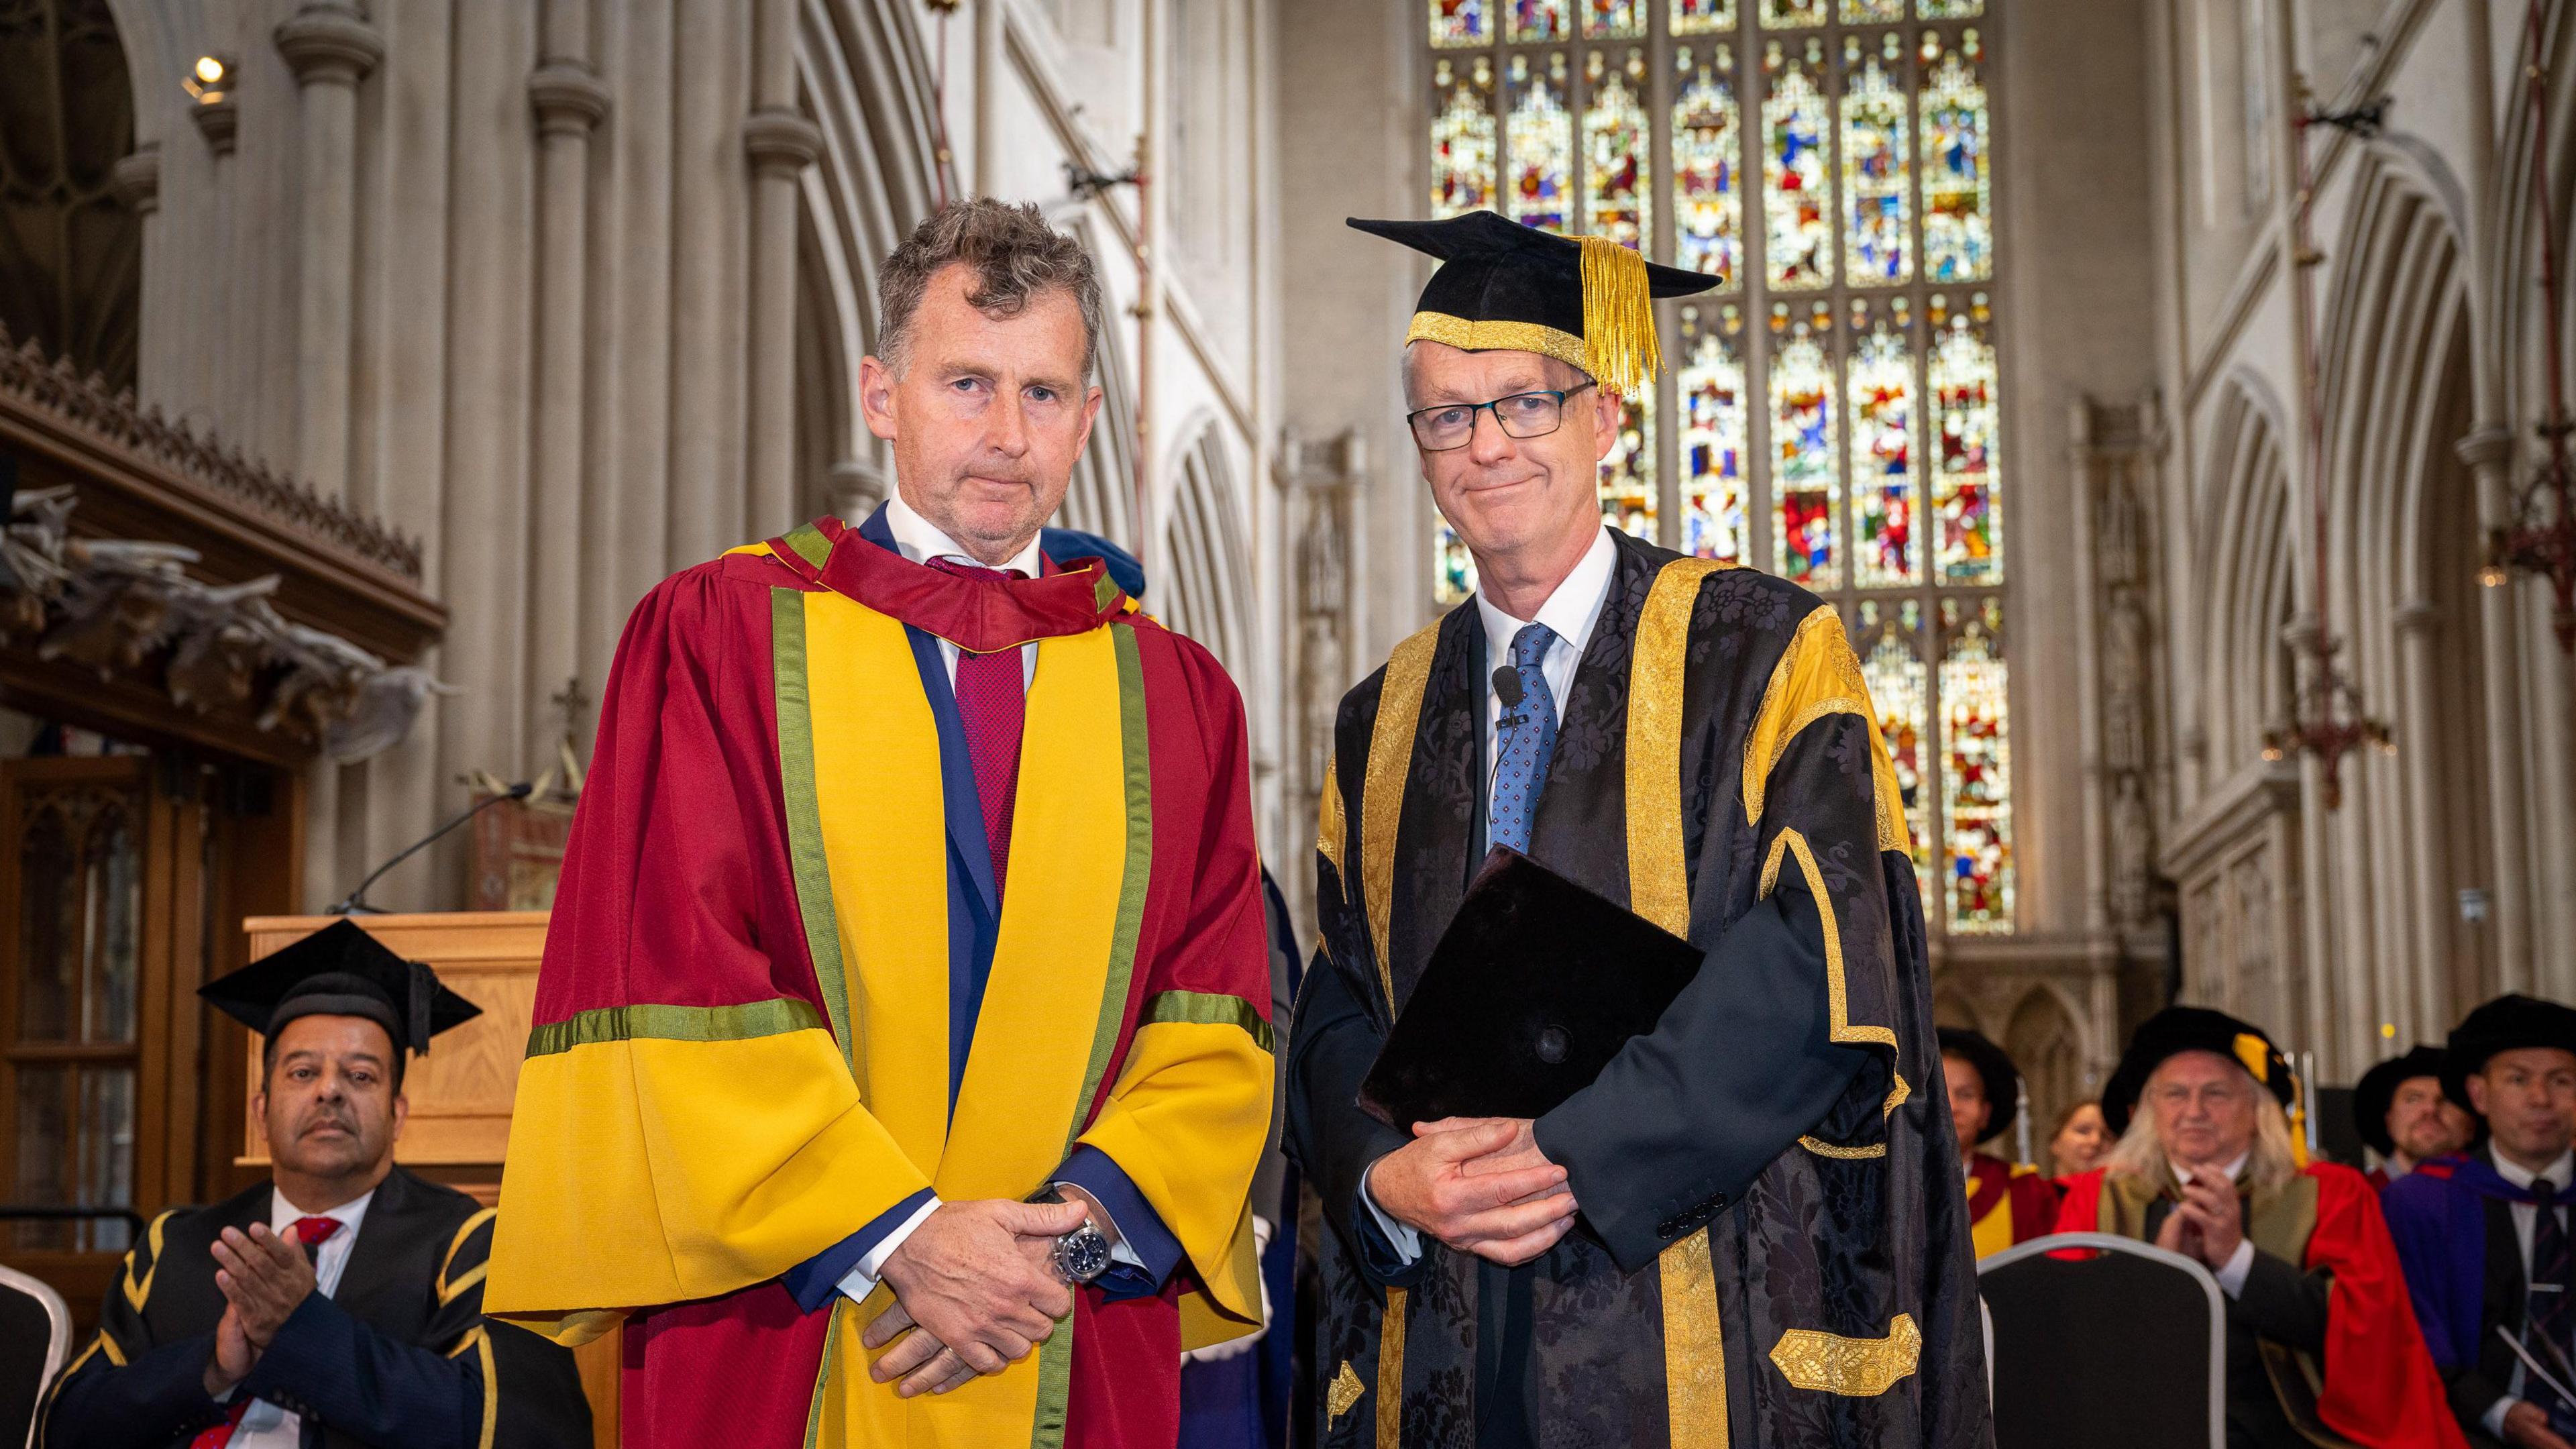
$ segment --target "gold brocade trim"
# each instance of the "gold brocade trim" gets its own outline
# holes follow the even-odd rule
[[[1381,1318],[1375,1413],[1377,1449],[1402,1449],[1402,1414],[1404,1398],[1404,1357],[1410,1293],[1403,1288],[1389,1288]]]
[[[1770,1354],[1772,1362],[1794,1388],[1853,1397],[1875,1397],[1917,1369],[1921,1345],[1920,1333],[1910,1314],[1900,1313],[1891,1322],[1886,1337],[1875,1339],[1850,1338],[1817,1330],[1793,1329],[1785,1332]]]
[[[1767,897],[1776,885],[1784,853],[1795,855],[1818,911],[1827,967],[1829,998],[1829,1039],[1840,1044],[1875,1043],[1896,1051],[1898,1042],[1892,1028],[1876,1025],[1854,1025],[1849,1021],[1845,964],[1834,905],[1808,842],[1795,828],[1784,827],[1775,839],[1760,878],[1759,896]]]
[[[1350,1362],[1346,1359],[1327,1388],[1325,1401],[1328,1412],[1328,1428],[1350,1410],[1366,1392],[1366,1387],[1359,1378]]]
[[[472,1232],[497,1216],[497,1208],[485,1207],[470,1215],[456,1231],[443,1258],[436,1287],[439,1304],[443,1306],[453,1301],[455,1297],[482,1281],[488,1269],[488,1261],[471,1270],[461,1279],[451,1284],[448,1277],[458,1253]]]
[[[1551,357],[1593,375],[1592,354],[1583,339],[1563,330],[1539,324],[1504,320],[1472,321],[1449,314],[1425,310],[1413,315],[1406,342],[1428,340],[1470,351],[1497,350],[1527,351]]]
[[[1363,851],[1362,886],[1367,917],[1390,1023],[1396,1011],[1392,985],[1389,934],[1391,914],[1393,861],[1404,790],[1414,748],[1416,729],[1441,621],[1432,622],[1396,646],[1385,668],[1363,785],[1362,817]]]
[[[1629,906],[1632,911],[1677,936],[1688,934],[1689,903],[1681,802],[1680,740],[1690,620],[1702,584],[1709,574],[1732,565],[1694,558],[1671,561],[1659,570],[1640,613],[1632,647],[1627,730],[1626,793]]]
[[[147,1233],[147,1249],[152,1263],[138,1281],[134,1272],[134,1256],[131,1251],[127,1254],[123,1293],[131,1308],[138,1312],[142,1311],[148,1299],[158,1267],[166,1223],[177,1210],[172,1208],[156,1216],[150,1224]]]
[[[1659,1257],[1668,1409],[1668,1440],[1673,1449],[1725,1449],[1730,1440],[1726,1392],[1721,1311],[1716,1289],[1710,1234],[1705,1229],[1669,1246]]]
[[[1800,1146],[1818,1156],[1843,1160],[1865,1160],[1885,1157],[1887,1151],[1887,1144],[1881,1143],[1859,1146],[1845,1146],[1828,1143],[1811,1136],[1801,1136],[1798,1140]]]
[[[1883,1104],[1882,1117],[1890,1115],[1910,1097],[1911,1090],[1910,1086],[1900,1072],[1892,1073],[1893,1084]]]
[[[1879,849],[1912,854],[1912,833],[1905,818],[1902,797],[1868,687],[1837,612],[1831,605],[1820,605],[1802,620],[1770,676],[1745,748],[1741,787],[1748,824],[1758,824],[1764,809],[1768,776],[1799,732],[1817,720],[1841,712],[1862,718],[1872,749],[1873,796]]]
[[[1319,802],[1317,850],[1333,867],[1338,876],[1343,872],[1346,837],[1346,826],[1336,758],[1328,755]]]

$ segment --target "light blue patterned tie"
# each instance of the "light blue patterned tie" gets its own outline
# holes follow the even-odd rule
[[[1512,642],[1512,664],[1521,685],[1521,700],[1503,710],[1497,736],[1497,763],[1490,811],[1489,844],[1527,852],[1536,806],[1545,783],[1558,731],[1555,703],[1541,665],[1558,636],[1542,624],[1524,625]]]

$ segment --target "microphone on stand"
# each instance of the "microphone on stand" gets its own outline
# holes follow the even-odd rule
[[[534,793],[534,783],[523,781],[511,785],[504,791],[478,802],[440,825],[430,833],[386,861],[363,879],[349,895],[329,908],[325,914],[336,916],[383,913],[382,909],[364,901],[365,893],[376,881],[407,859],[460,827],[487,808],[507,800],[524,800]]]

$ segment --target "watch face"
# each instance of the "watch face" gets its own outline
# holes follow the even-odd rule
[[[1096,1228],[1087,1223],[1083,1227],[1057,1238],[1053,1253],[1055,1266],[1060,1276],[1073,1284],[1087,1284],[1101,1275],[1110,1264],[1111,1256],[1107,1239]]]

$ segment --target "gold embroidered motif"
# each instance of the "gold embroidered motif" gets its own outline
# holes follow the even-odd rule
[[[1385,669],[1363,785],[1363,891],[1369,929],[1390,1016],[1395,1015],[1389,951],[1393,863],[1402,803],[1424,693],[1441,623],[1436,620],[1397,645]]]
[[[1741,786],[1748,824],[1758,824],[1764,808],[1768,776],[1799,732],[1819,719],[1844,712],[1862,718],[1872,749],[1873,804],[1877,823],[1877,848],[1912,854],[1912,835],[1904,815],[1901,792],[1859,661],[1832,606],[1821,605],[1804,618],[1773,671],[1746,742]]]
[[[1835,907],[1807,841],[1799,831],[1785,826],[1775,839],[1760,878],[1759,896],[1767,897],[1775,887],[1784,855],[1794,853],[1817,908],[1827,965],[1829,1000],[1829,1039],[1840,1044],[1877,1043],[1895,1051],[1898,1043],[1891,1027],[1873,1025],[1854,1025],[1849,1022],[1845,968]]]
[[[1795,1388],[1853,1397],[1876,1397],[1917,1369],[1921,1344],[1920,1332],[1910,1314],[1899,1313],[1891,1322],[1887,1336],[1877,1339],[1849,1338],[1817,1330],[1795,1329],[1786,1331],[1770,1354],[1773,1364]]]
[[[1668,1247],[1659,1257],[1668,1401],[1668,1440],[1673,1449],[1725,1449],[1730,1441],[1724,1370],[1723,1333],[1709,1234],[1706,1229]]]
[[[1404,1356],[1410,1294],[1402,1288],[1389,1288],[1381,1321],[1377,1372],[1376,1441],[1380,1449],[1402,1449],[1402,1413],[1404,1397]]]
[[[1336,759],[1328,754],[1320,799],[1317,850],[1333,867],[1337,875],[1343,873],[1346,827]]]
[[[1676,935],[1687,934],[1689,905],[1681,803],[1680,740],[1690,620],[1702,583],[1710,573],[1732,566],[1701,558],[1666,563],[1658,572],[1639,617],[1632,645],[1627,732],[1626,795],[1630,910]]]
[[[1843,1160],[1865,1160],[1885,1157],[1888,1149],[1884,1143],[1861,1146],[1845,1146],[1828,1143],[1812,1136],[1801,1136],[1798,1140],[1800,1146],[1818,1156]]]
[[[1503,320],[1470,321],[1450,314],[1419,310],[1410,321],[1406,342],[1429,340],[1466,350],[1521,350],[1552,357],[1591,374],[1595,373],[1591,352],[1583,339],[1569,332],[1540,324]]]
[[[1328,1427],[1337,1421],[1352,1408],[1367,1391],[1350,1362],[1345,1360],[1326,1391],[1326,1406],[1328,1410]]]

